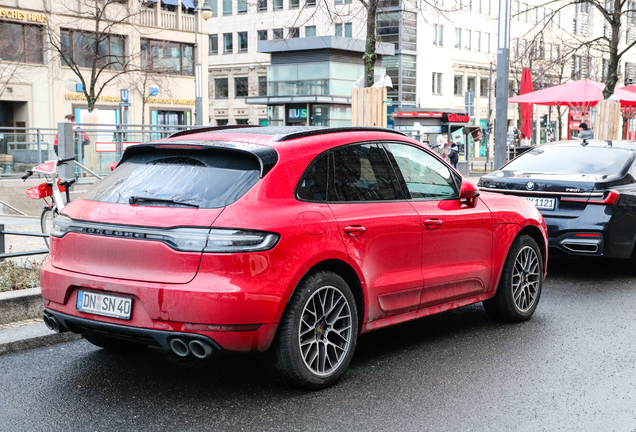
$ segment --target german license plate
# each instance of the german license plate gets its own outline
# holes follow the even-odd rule
[[[556,200],[555,198],[545,198],[531,197],[527,197],[525,198],[537,207],[537,209],[550,210],[554,210],[555,206]]]
[[[76,308],[80,311],[87,313],[111,317],[127,320],[131,319],[132,309],[132,298],[112,295],[80,290],[77,295],[77,299]]]

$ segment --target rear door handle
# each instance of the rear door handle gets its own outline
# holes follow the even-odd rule
[[[425,225],[429,228],[437,228],[442,225],[442,220],[438,219],[426,219],[424,222]]]
[[[344,232],[350,235],[351,236],[358,236],[364,233],[366,229],[362,226],[356,225],[351,225],[353,226],[348,226],[344,228]]]

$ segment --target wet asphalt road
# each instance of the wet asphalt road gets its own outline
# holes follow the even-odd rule
[[[291,389],[269,381],[255,356],[222,357],[206,362],[178,359],[172,354],[154,348],[140,354],[112,354],[81,341],[0,357],[0,431],[134,430],[307,431],[636,431],[636,279],[622,272],[623,263],[553,259],[539,309],[531,321],[511,326],[492,321],[478,304],[362,336],[349,371],[339,385],[316,393]]]

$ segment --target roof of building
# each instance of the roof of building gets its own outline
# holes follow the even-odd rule
[[[359,39],[329,35],[327,36],[319,36],[300,38],[294,38],[258,41],[258,52],[265,53],[275,53],[293,51],[318,50],[325,49],[334,49],[364,53],[366,41]],[[376,42],[376,54],[381,55],[394,55],[395,51],[394,44],[388,43]]]

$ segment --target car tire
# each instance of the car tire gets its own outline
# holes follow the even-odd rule
[[[486,312],[492,317],[498,320],[510,322],[520,322],[530,319],[537,307],[542,290],[543,282],[544,266],[539,247],[535,240],[526,234],[516,238],[511,247],[505,262],[501,277],[495,296],[483,302]]]
[[[276,378],[302,388],[314,390],[326,388],[337,382],[345,372],[353,356],[358,334],[358,319],[355,299],[348,284],[337,274],[327,271],[319,271],[306,278],[294,293],[281,320],[276,337],[265,358],[268,371]]]
[[[42,233],[46,234],[50,234],[52,227],[52,223],[53,219],[56,215],[54,211],[47,207],[45,207],[42,212],[41,217],[41,227]],[[48,249],[50,246],[49,237],[44,237],[45,243]]]
[[[93,333],[89,332],[85,332],[84,337],[87,341],[94,345],[109,351],[118,352],[133,352],[142,350],[146,348],[146,345],[136,343]]]

